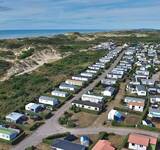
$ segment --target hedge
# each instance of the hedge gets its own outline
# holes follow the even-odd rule
[[[93,111],[94,110],[89,110],[84,108],[80,108],[81,111],[93,114],[99,115],[101,112]]]
[[[40,126],[45,123],[43,122],[36,122],[28,129],[31,131],[35,130]]]
[[[160,129],[159,128],[151,127],[140,124],[137,126],[137,127],[141,129],[152,131],[156,132],[160,132]]]
[[[112,126],[127,127],[135,127],[135,125],[130,125],[122,123],[124,122],[119,123],[114,120],[111,122]]]
[[[49,136],[43,139],[42,142],[47,144],[51,144],[53,140],[60,138],[62,138],[67,136],[71,133],[69,132],[64,132],[66,133],[54,134]]]

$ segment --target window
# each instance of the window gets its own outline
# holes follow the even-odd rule
[[[135,146],[134,142],[133,144],[132,142],[132,146]]]
[[[143,145],[140,145],[140,147],[143,147]]]

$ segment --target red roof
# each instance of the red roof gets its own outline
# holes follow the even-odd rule
[[[155,137],[145,135],[139,134],[130,134],[128,140],[129,143],[132,143],[140,145],[148,146],[150,144],[156,145],[157,141],[157,138]]]
[[[144,102],[139,102],[141,103],[137,102],[129,102],[128,105],[137,106],[144,106]]]
[[[112,143],[106,140],[99,140],[96,144],[92,149],[93,150],[115,150],[115,148],[110,144]]]

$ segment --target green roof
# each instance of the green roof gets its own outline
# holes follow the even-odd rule
[[[12,134],[17,133],[15,130],[7,128],[0,128],[0,133],[11,135]]]

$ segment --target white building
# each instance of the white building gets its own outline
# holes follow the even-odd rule
[[[99,72],[96,70],[87,69],[86,72],[89,73],[97,74]]]
[[[59,97],[63,97],[64,98],[68,96],[68,93],[63,91],[55,90],[51,92],[51,95]]]
[[[101,80],[101,84],[108,85],[114,85],[118,82],[117,81],[116,79],[110,79],[109,78]]]
[[[75,85],[65,84],[67,83],[61,83],[59,87],[59,89],[64,90],[72,91],[75,92],[77,88]]]
[[[160,102],[160,96],[158,95],[154,95],[150,96],[150,101],[151,103],[155,103]]]
[[[81,98],[83,102],[84,101],[88,101],[96,103],[99,103],[103,102],[104,97],[100,96],[93,95],[87,94],[83,94]]]
[[[127,105],[129,109],[136,111],[138,111],[143,112],[145,104],[145,99],[133,97],[125,97],[124,101]]]
[[[90,101],[74,100],[72,103],[72,106],[76,106],[77,107],[86,109],[99,112],[102,111],[103,107],[103,104],[99,103],[90,102]]]
[[[138,96],[146,96],[147,94],[147,93],[146,89],[144,85],[137,85],[136,87],[136,91]]]
[[[154,80],[150,79],[141,79],[141,82],[143,85],[154,86],[155,82]]]
[[[40,111],[42,111],[43,107],[42,104],[30,103],[26,105],[25,106],[25,110],[36,113]]]
[[[95,66],[89,66],[88,68],[94,70],[98,70],[96,71],[100,70],[100,68]]]
[[[114,95],[115,90],[116,89],[110,86],[108,86],[108,88],[107,86],[103,92],[102,90],[102,95],[104,96],[108,96],[109,97]]]
[[[53,97],[44,96],[40,96],[39,99],[39,103],[41,103],[47,105],[55,106],[59,104],[60,103],[59,100]]]
[[[128,141],[129,145],[128,143],[128,148],[132,150],[145,150],[149,149],[150,146],[154,146],[156,149],[157,139],[158,138],[150,136],[141,134],[133,133],[129,135]]]
[[[88,82],[90,79],[88,77],[78,76],[72,76],[72,79],[75,80],[84,81]]]
[[[93,78],[95,76],[93,75],[95,74],[91,73],[84,72],[80,74],[81,76],[86,77]]]
[[[68,79],[64,82],[67,84],[79,86],[83,86],[84,84],[84,82],[82,81],[70,79]]]
[[[13,140],[15,137],[16,139],[16,137],[20,132],[21,131],[17,129],[2,127],[4,126],[0,125],[0,139],[1,139],[9,141]]]

